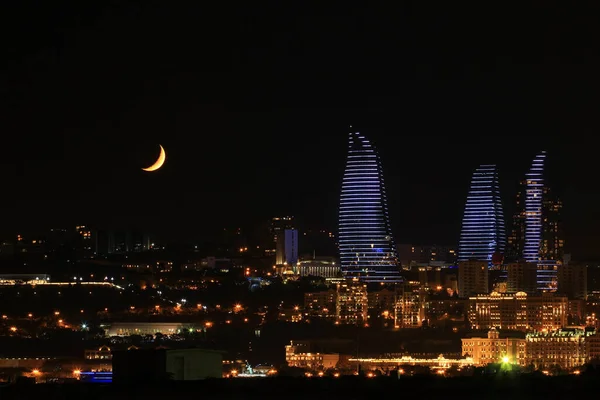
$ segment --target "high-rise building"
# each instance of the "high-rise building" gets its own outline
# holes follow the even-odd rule
[[[285,216],[283,217],[276,217],[272,218],[269,229],[270,233],[272,237],[272,249],[268,249],[264,252],[267,255],[277,254],[277,245],[279,237],[283,236],[285,230],[291,229],[295,229],[294,224],[294,216]]]
[[[563,203],[544,183],[544,162],[547,154],[543,151],[535,157],[535,158],[525,180],[521,181],[519,190],[516,197],[516,211],[513,216],[511,233],[508,240],[511,257],[517,259],[522,257],[531,262],[546,261],[561,261],[563,257],[564,239],[562,227],[561,214]]]
[[[525,211],[524,215],[525,223],[525,230],[523,250],[523,258],[529,262],[538,262],[540,259],[540,251],[543,227],[542,225],[543,219],[542,214],[544,181],[543,177],[544,163],[546,157],[545,152],[541,152],[533,161],[530,171],[526,175],[525,202]]]
[[[286,229],[283,231],[278,233],[276,253],[276,265],[289,265],[295,267],[299,260],[298,255],[298,231],[294,229]]]
[[[505,249],[505,233],[504,218],[500,195],[497,169],[495,165],[483,165],[476,169],[472,177],[470,190],[468,195],[463,217],[458,254],[458,261],[476,260],[487,261],[490,267],[492,264],[492,258],[495,253],[503,254]]]
[[[525,259],[526,261],[538,264],[538,290],[555,290],[557,285],[557,265],[562,263],[564,243],[561,218],[562,201],[552,193],[545,183],[544,176],[544,171],[546,152],[542,151],[534,159],[531,167],[525,178],[521,183],[516,199],[516,209],[512,219],[512,226],[511,233],[508,239],[508,254],[511,261]]]
[[[396,246],[392,235],[381,163],[375,148],[360,132],[350,132],[349,137],[349,148],[341,193],[339,215],[339,248],[342,273],[348,277],[356,277],[365,282],[401,282]]]

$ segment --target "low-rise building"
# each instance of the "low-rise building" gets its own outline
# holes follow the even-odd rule
[[[589,337],[594,335],[596,331],[579,327],[569,327],[550,332],[538,332],[527,334],[526,339],[526,361],[527,365],[532,365],[537,369],[541,369],[556,366],[565,369],[569,369],[581,366],[587,362],[589,358],[589,348],[586,342]]]
[[[488,364],[501,362],[521,365],[525,365],[526,347],[526,342],[525,338],[506,337],[501,339],[500,332],[493,328],[488,333],[487,337],[462,338],[462,352],[463,356],[472,358],[474,366],[484,366]]]

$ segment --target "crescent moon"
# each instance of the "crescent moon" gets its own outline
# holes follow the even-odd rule
[[[152,165],[146,168],[142,168],[143,172],[144,171],[150,172],[155,171],[162,167],[166,159],[166,153],[162,145],[159,145],[160,149],[160,154],[156,162]]]

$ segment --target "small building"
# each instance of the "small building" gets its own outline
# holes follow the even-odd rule
[[[210,378],[222,378],[223,353],[219,351],[194,348],[188,349],[138,349],[118,351],[113,351],[113,383],[142,382],[168,380],[200,380]]]
[[[194,324],[175,322],[116,322],[105,328],[105,334],[110,337],[115,336],[148,335],[154,335],[158,333],[165,335],[169,335],[180,334],[183,330],[194,331],[198,331],[204,328],[204,327]]]
[[[463,356],[472,358],[474,366],[484,366],[493,363],[506,362],[523,366],[526,362],[525,358],[526,350],[526,341],[524,338],[510,337],[500,338],[500,333],[493,327],[488,333],[487,338],[482,337],[462,338],[462,352]]]

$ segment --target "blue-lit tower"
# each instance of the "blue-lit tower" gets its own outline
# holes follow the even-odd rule
[[[473,174],[464,212],[459,246],[458,261],[479,260],[488,262],[491,267],[492,257],[495,253],[503,254],[505,249],[505,229],[503,211],[500,196],[497,166],[493,165],[481,165]]]
[[[529,171],[526,175],[525,190],[525,230],[523,252],[522,256],[528,262],[539,262],[543,228],[543,206],[544,184],[543,174],[546,155],[545,151],[543,151],[535,157]]]
[[[401,281],[397,256],[396,246],[392,235],[388,211],[385,188],[380,160],[375,148],[360,132],[350,132],[349,137],[349,149],[341,193],[339,215],[339,244],[341,268],[345,277],[357,277],[364,282],[387,282],[392,283]]]

